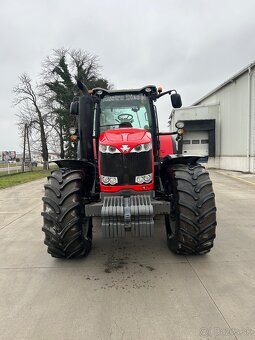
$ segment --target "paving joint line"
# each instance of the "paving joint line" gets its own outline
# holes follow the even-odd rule
[[[23,214],[24,215],[19,216],[12,221],[10,222],[6,225],[0,228],[0,231],[4,229],[11,224],[16,221],[20,218],[24,217],[26,215],[31,212],[35,209],[39,207],[41,204],[42,203],[38,204],[30,210]]]
[[[234,263],[249,262],[255,262],[255,259],[246,260],[246,259],[244,260],[229,260],[215,261],[211,261],[210,264],[227,263]],[[208,262],[204,261],[198,261],[195,263],[200,264],[208,264]]]
[[[32,266],[30,267],[0,267],[0,270],[16,270],[39,269],[77,269],[77,267],[75,266],[62,266],[64,267],[58,266]],[[187,262],[173,262],[169,263],[155,263],[156,264],[165,264],[167,265],[172,264],[176,265],[181,264],[190,264]],[[105,264],[101,264],[101,265],[94,266],[96,265],[87,266],[86,269],[93,268],[104,268],[105,266]],[[139,267],[140,263],[137,263],[135,264],[131,262],[132,263],[127,263],[127,265],[131,265],[133,266],[138,265]],[[154,263],[148,262],[150,263],[145,262],[147,263],[142,263],[144,266],[154,264]],[[78,268],[82,268],[84,267],[80,267]]]
[[[255,183],[244,179],[237,176],[235,176],[228,174],[225,173],[220,171],[216,171],[216,173],[217,173],[224,176],[231,178],[233,178],[246,183],[249,184],[254,185],[255,187]]]
[[[72,265],[70,266],[58,266],[52,265],[54,266],[37,266],[17,267],[0,267],[0,270],[17,270],[42,269],[70,269],[77,268]],[[149,262],[133,263],[131,262],[126,264],[129,265],[136,265],[143,264],[144,266],[149,265],[180,265],[187,264],[191,266],[194,272],[195,272],[194,268],[187,258],[185,262],[184,261],[178,262],[180,261],[174,262]],[[92,266],[93,265],[86,267],[87,269],[97,267],[95,268],[99,268],[104,267],[103,263],[102,265]],[[221,262],[216,262],[219,263],[235,263],[236,261],[223,261]],[[247,260],[249,261],[243,260],[238,261],[239,262],[255,262],[255,260]],[[199,263],[204,263],[202,262],[196,262]],[[197,273],[196,274],[198,277]]]
[[[232,328],[222,312],[218,306],[210,293],[206,287],[202,280],[199,276],[197,272],[190,262],[188,258],[187,259],[187,260],[190,266],[193,271],[204,288],[209,297],[215,306],[218,311],[229,328],[232,334]],[[234,338],[237,340],[239,340],[235,334],[233,334]]]

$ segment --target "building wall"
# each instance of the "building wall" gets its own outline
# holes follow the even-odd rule
[[[247,135],[248,119],[248,107],[249,103],[248,98],[248,72],[236,80],[221,89],[201,102],[200,104],[206,105],[214,103],[220,103],[220,107],[221,113],[220,117],[221,133],[221,157],[227,157],[233,156],[238,157],[246,157],[247,153],[247,138],[244,137]]]
[[[255,79],[253,70],[250,78],[248,70],[245,73],[224,87],[200,102],[200,104],[206,105],[214,103],[220,103],[221,147],[219,166],[220,168],[234,170],[255,172],[254,152],[255,150],[255,128],[254,124],[255,120]],[[249,97],[249,88],[251,92]]]
[[[242,171],[255,173],[255,74],[254,67],[251,71],[251,76],[249,76],[249,69],[247,68],[246,72],[236,78],[232,78],[233,80],[217,90],[203,99],[197,102],[198,106],[176,110],[175,115],[180,114],[179,119],[184,119],[189,115],[189,119],[211,119],[215,117],[215,104],[219,105],[218,114],[216,120],[216,157],[210,160],[209,165],[224,169]]]

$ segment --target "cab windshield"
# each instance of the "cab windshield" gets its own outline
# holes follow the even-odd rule
[[[147,96],[143,94],[123,94],[119,95],[107,95],[101,100],[100,105],[100,133],[104,132],[104,131],[109,129],[129,127],[140,128],[150,130],[152,126],[151,117],[151,112],[150,107],[149,100]]]

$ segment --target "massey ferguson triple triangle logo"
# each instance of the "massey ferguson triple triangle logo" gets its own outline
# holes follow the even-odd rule
[[[124,152],[128,152],[130,149],[131,148],[127,145],[122,145],[122,147],[120,149]]]

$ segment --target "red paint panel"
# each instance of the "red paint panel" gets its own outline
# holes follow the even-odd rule
[[[130,148],[127,152],[127,153],[131,151],[135,146],[141,144],[145,144],[151,142],[151,134],[147,130],[134,128],[118,128],[120,129],[116,129],[108,130],[102,133],[99,138],[99,143],[103,145],[108,145],[115,146],[119,151],[123,153],[121,149],[122,145],[126,145]]]
[[[160,158],[163,158],[167,156],[167,155],[174,154],[174,150],[173,143],[171,135],[161,135],[159,136],[160,142]]]
[[[136,146],[140,144],[144,144],[152,142],[151,134],[147,130],[134,128],[120,128],[116,129],[108,130],[102,133],[99,138],[99,143],[103,145],[110,145],[116,147],[122,154],[129,153]],[[147,184],[135,185],[112,186],[108,185],[103,185],[100,180],[100,188],[101,192],[117,192],[121,190],[127,190],[131,189],[137,191],[146,191],[154,189],[154,160],[152,156],[152,183]],[[98,161],[99,176],[101,175],[100,162],[101,162],[100,151],[99,153],[99,163]],[[127,150],[123,151],[123,146],[127,146]]]
[[[153,190],[154,188],[154,183],[144,184],[138,185],[134,185],[116,186],[104,185],[100,183],[100,188],[101,192],[117,192],[121,190],[127,190],[144,191]]]

